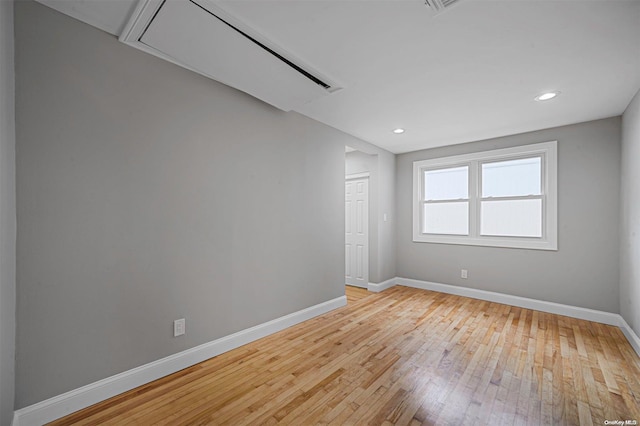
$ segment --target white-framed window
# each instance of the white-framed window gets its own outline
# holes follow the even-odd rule
[[[413,241],[421,242],[551,250],[557,250],[557,141],[547,142],[448,157],[413,162]]]

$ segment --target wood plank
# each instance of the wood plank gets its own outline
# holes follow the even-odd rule
[[[373,294],[366,289],[358,287],[348,285],[345,286],[346,292],[347,302],[352,303],[356,302]]]

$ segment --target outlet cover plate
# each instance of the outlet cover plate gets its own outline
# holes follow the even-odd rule
[[[175,322],[174,323],[174,337],[181,336],[179,335],[184,335],[186,331],[186,323],[184,318],[173,321]]]

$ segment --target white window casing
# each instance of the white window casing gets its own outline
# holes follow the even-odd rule
[[[413,162],[413,242],[419,242],[547,250],[558,250],[557,197],[557,141],[552,141],[521,146]],[[502,188],[503,193],[483,195],[482,177],[485,164],[488,177],[492,170],[490,163],[511,164],[512,170],[518,166],[531,169],[535,173],[539,170],[539,185],[529,177],[528,185],[534,182],[534,190],[524,184],[519,189],[508,174],[504,176],[503,187],[511,186],[511,190]],[[453,199],[442,195],[425,199],[425,181],[427,172],[435,176],[439,170],[455,172],[464,168],[468,169],[468,196],[460,195],[460,191],[451,190]],[[446,218],[446,208],[449,208],[451,220],[457,223],[439,223],[437,213]],[[438,229],[455,229],[451,234],[435,233]],[[464,216],[468,217],[467,233],[460,222]],[[462,203],[468,203],[468,215],[461,214]],[[425,225],[425,215],[427,211],[431,212],[431,223]],[[493,176],[494,184],[500,180]],[[431,229],[434,233],[427,233],[426,228]],[[509,221],[500,219],[510,217]]]

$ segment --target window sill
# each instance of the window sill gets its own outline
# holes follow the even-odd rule
[[[557,241],[553,241],[531,238],[513,238],[491,237],[474,238],[463,236],[449,236],[423,235],[414,235],[413,242],[420,243],[431,243],[442,244],[465,245],[491,247],[525,249],[554,251],[558,250],[557,245]]]

